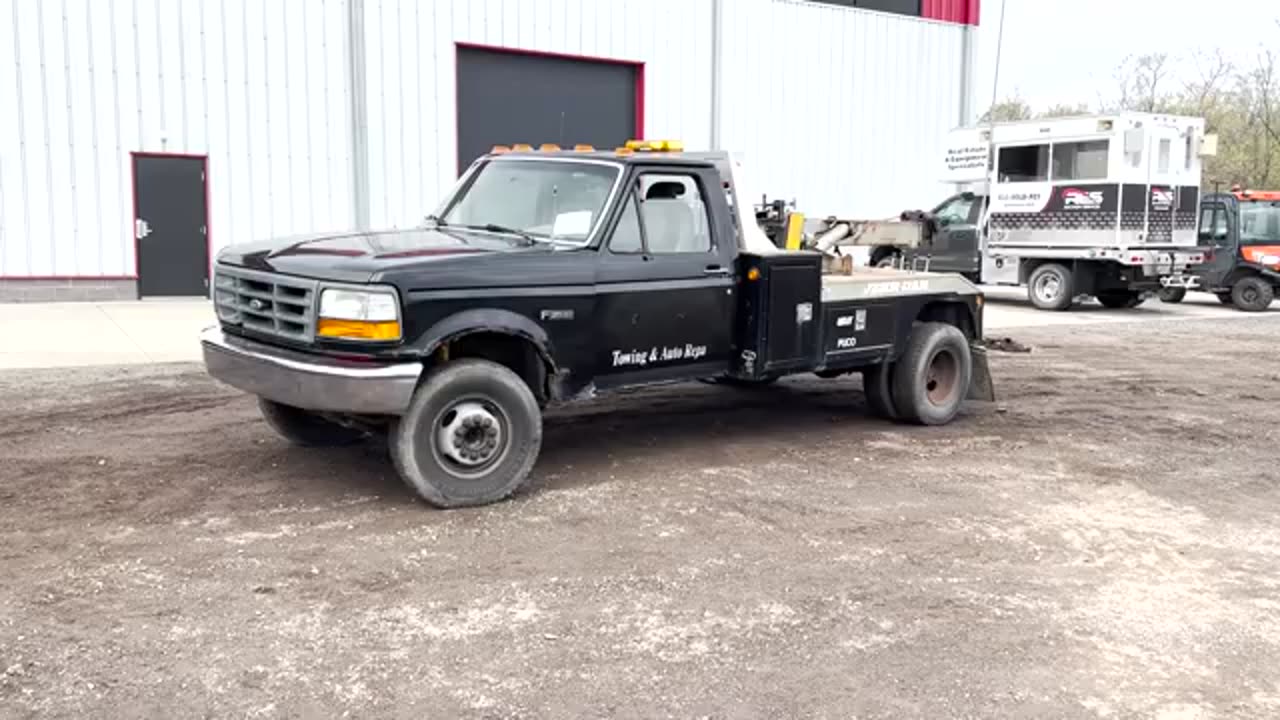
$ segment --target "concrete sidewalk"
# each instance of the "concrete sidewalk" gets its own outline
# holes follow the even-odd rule
[[[210,301],[204,300],[167,299],[142,301],[0,304],[0,369],[125,365],[170,362],[200,362],[199,331],[216,321]],[[988,335],[1000,335],[1019,328],[1046,326],[1209,319],[1224,320],[1265,317],[1280,320],[1280,302],[1265,314],[1244,313],[1221,305],[1210,295],[1195,292],[1180,305],[1166,305],[1153,299],[1132,310],[1106,310],[1093,302],[1063,313],[1037,311],[1026,301],[1025,290],[1010,288],[988,288],[987,292],[986,327]]]
[[[199,361],[200,357],[198,335],[201,329],[216,322],[212,304],[206,300],[166,300],[145,301],[0,304],[0,369],[65,367]]]

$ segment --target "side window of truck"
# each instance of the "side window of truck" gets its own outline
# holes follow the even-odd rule
[[[970,222],[971,210],[975,204],[973,199],[968,199],[961,197],[957,197],[939,207],[934,214],[941,226],[948,226]]]
[[[672,174],[645,174],[640,179],[641,202],[640,215],[648,252],[654,254],[707,253],[712,247],[707,208],[699,184],[693,176]]]
[[[699,185],[694,176],[675,174],[646,174],[640,178],[627,200],[609,243],[609,251],[620,254],[648,253],[653,255],[709,253],[712,249],[710,222],[707,207]]]

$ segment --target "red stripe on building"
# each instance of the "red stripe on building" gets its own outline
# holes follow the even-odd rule
[[[922,0],[921,9],[921,15],[926,18],[964,24],[978,25],[980,14],[980,0]]]

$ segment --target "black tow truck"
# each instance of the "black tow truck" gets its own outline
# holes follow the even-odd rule
[[[814,373],[825,378],[861,372],[869,407],[883,418],[918,424],[950,423],[966,398],[994,399],[982,347],[983,295],[959,275],[839,266],[821,252],[779,250],[765,238],[735,181],[735,164],[726,153],[683,153],[675,142],[636,141],[614,151],[500,148],[473,163],[438,209],[419,227],[381,232],[349,232],[229,246],[216,257],[213,294],[218,323],[202,332],[203,360],[213,378],[257,396],[264,418],[283,438],[303,446],[348,444],[385,432],[396,471],[421,498],[441,508],[501,501],[525,484],[540,450],[544,407],[624,387],[693,379],[755,387],[789,374]]]

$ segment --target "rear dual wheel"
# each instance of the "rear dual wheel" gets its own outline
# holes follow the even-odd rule
[[[950,422],[958,413],[968,391],[972,376],[972,358],[966,337],[959,329],[950,324],[931,322],[918,324],[913,331],[904,354],[895,363],[886,363],[869,368],[863,375],[864,389],[870,409],[875,415],[887,419],[925,425],[942,425]]]

